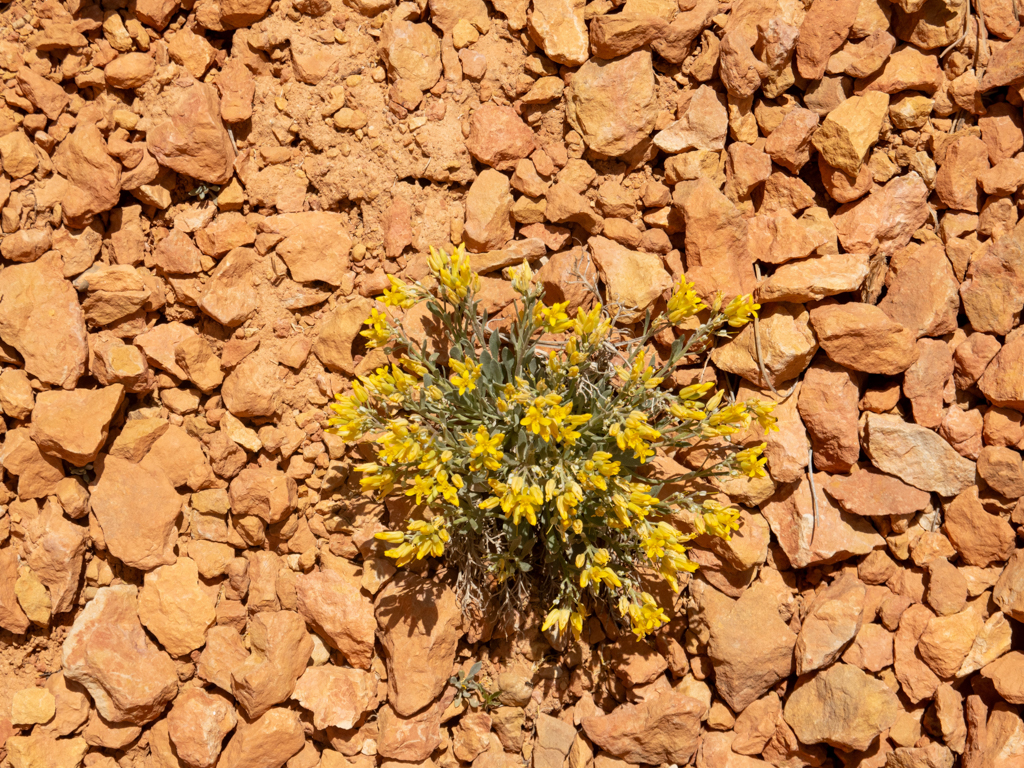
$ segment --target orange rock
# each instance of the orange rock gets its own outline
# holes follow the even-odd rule
[[[29,427],[22,427],[7,431],[0,453],[0,461],[7,472],[18,477],[18,496],[23,499],[43,498],[54,493],[58,484],[64,477],[63,466],[60,459],[43,453],[30,437]]]
[[[1013,330],[1016,319],[1024,305],[1024,227],[1018,227],[994,241],[989,241],[972,257],[960,290],[961,297],[966,315],[975,331],[1005,335]]]
[[[46,384],[72,389],[85,369],[87,346],[84,316],[73,287],[64,277],[59,253],[51,252],[33,263],[6,267],[0,274],[0,331],[5,343],[13,347],[23,356],[25,371]]]
[[[280,768],[294,755],[302,750],[305,740],[304,731],[297,712],[280,706],[269,710],[253,721],[239,726],[225,748],[217,764],[221,768]]]
[[[846,40],[857,17],[859,4],[850,0],[844,0],[838,3],[816,0],[810,7],[801,25],[796,47],[795,59],[798,70],[802,77],[818,81],[824,75],[829,58]]]
[[[59,84],[43,77],[27,67],[21,67],[17,72],[17,83],[25,97],[51,121],[56,121],[68,106],[70,102],[70,97]]]
[[[180,760],[193,768],[210,768],[217,762],[224,737],[233,730],[238,720],[232,701],[217,692],[211,693],[199,688],[193,688],[184,692],[176,698],[166,718],[169,737]]]
[[[465,234],[467,246],[477,252],[499,249],[515,235],[511,214],[513,200],[508,177],[496,170],[489,169],[481,172],[471,186],[466,196],[466,213]]]
[[[866,591],[865,585],[854,576],[837,578],[830,586],[817,593],[809,606],[796,641],[794,652],[796,675],[802,675],[829,665],[837,659],[860,630],[863,622]]]
[[[790,111],[776,128],[772,131],[765,144],[765,151],[774,162],[786,168],[796,174],[811,158],[813,151],[811,140],[818,128],[819,119],[817,114],[807,109],[797,108]]]
[[[474,111],[470,119],[470,132],[465,144],[476,160],[499,171],[514,170],[519,161],[529,156],[537,147],[536,141],[533,131],[516,113],[511,107],[502,107],[490,102]],[[535,7],[534,16],[539,12]]]
[[[979,388],[992,404],[1024,411],[1024,330],[1018,329],[1006,336],[1004,345],[991,361],[978,382]]]
[[[165,565],[146,574],[144,584],[139,597],[139,617],[143,624],[172,656],[183,656],[203,646],[207,629],[212,626],[216,618],[214,603],[200,587],[197,567],[194,561],[186,557],[179,557],[173,565]]]
[[[580,0],[542,0],[538,3],[534,3],[531,10],[527,15],[527,29],[531,38],[545,53],[551,60],[567,66],[577,67],[585,63],[589,57],[589,40],[588,29],[584,20],[584,2]]]
[[[0,550],[0,628],[15,634],[23,634],[32,625],[19,603],[15,591],[15,583],[18,577],[19,556],[14,548],[8,547]]]
[[[922,336],[936,337],[956,330],[959,307],[959,285],[941,244],[937,242],[917,247],[909,246],[893,255],[890,261],[890,270],[886,277],[887,292],[878,306],[888,317],[913,331],[918,338]]]
[[[940,201],[949,208],[974,212],[980,211],[981,193],[978,186],[978,177],[989,169],[988,148],[979,137],[967,135],[955,139],[947,146],[944,160],[935,178],[935,191]]]
[[[906,245],[915,231],[927,220],[929,215],[927,205],[928,189],[916,171],[894,178],[882,187],[874,189],[867,197],[841,207],[833,218],[840,242],[847,251],[858,253],[883,253],[889,256]]]
[[[706,709],[704,704],[677,691],[669,691],[637,704],[622,704],[609,714],[584,718],[581,724],[588,738],[605,752],[625,761],[636,764],[687,763],[697,750],[700,720]]]
[[[753,278],[752,258],[748,245],[747,223],[738,208],[709,182],[702,180],[681,204],[676,204],[682,211],[686,221],[686,232],[685,236],[687,277],[695,283],[697,292],[709,301],[719,290],[726,301],[735,296],[753,292]]]
[[[911,515],[925,508],[930,500],[930,495],[907,484],[898,478],[868,468],[856,471],[847,478],[834,478],[825,488],[828,495],[835,499],[845,511],[861,516],[898,516]]]
[[[142,86],[155,74],[156,66],[153,56],[140,52],[122,54],[104,67],[104,74],[108,85],[120,89],[133,90]]]
[[[296,592],[298,610],[305,620],[329,644],[340,652],[350,664],[359,669],[369,669],[372,661],[376,622],[373,616],[373,606],[367,598],[361,594],[357,585],[334,570],[322,570],[318,572],[303,575],[297,579]]]
[[[356,727],[367,713],[373,711],[378,704],[376,678],[368,672],[329,665],[309,667],[298,680],[291,698],[299,702],[302,707],[312,713],[314,726],[319,729],[334,727],[346,730]]]
[[[30,434],[41,450],[56,456],[78,467],[82,467],[96,459],[106,440],[110,423],[124,401],[124,388],[120,383],[97,390],[78,389],[66,392],[55,390],[39,393],[33,410]]]
[[[672,288],[671,277],[664,268],[660,257],[632,250],[605,238],[594,236],[588,242],[592,255],[608,293],[608,300],[617,304],[620,308],[619,322],[634,323],[664,293]]]
[[[981,452],[978,461],[978,473],[988,486],[1003,496],[1010,499],[1017,499],[1024,495],[1024,463],[1019,452],[1010,448],[994,446],[986,446]]]
[[[910,330],[888,318],[882,310],[869,304],[851,302],[843,305],[828,305],[815,308],[811,312],[811,323],[822,348],[832,360],[846,367],[864,372],[894,375],[907,369],[917,360],[919,354],[914,342],[914,337]]]
[[[178,692],[178,680],[174,665],[169,656],[148,640],[136,613],[137,587],[130,585],[103,587],[78,615],[63,644],[62,660],[65,676],[81,684],[88,690],[99,713],[111,723],[145,724],[158,717],[166,705]]]
[[[442,742],[441,717],[454,700],[454,690],[449,689],[447,693],[430,706],[415,714],[408,716],[399,715],[390,702],[383,705],[378,711],[378,721],[379,735],[377,742],[377,751],[380,756],[389,759],[404,762],[423,763]]]
[[[953,361],[948,345],[943,341],[931,339],[920,339],[917,343],[919,358],[904,374],[903,394],[911,401],[914,421],[921,426],[932,428],[938,427],[943,418],[944,404],[944,393],[950,385],[953,372]]]
[[[66,224],[79,228],[90,221],[94,215],[109,210],[115,206],[120,198],[120,164],[108,155],[106,144],[101,133],[93,123],[80,123],[73,132],[61,143],[53,157],[53,167],[66,178],[69,185],[62,199],[63,217]]]
[[[408,717],[436,701],[444,690],[450,677],[458,640],[463,634],[459,602],[454,592],[445,585],[410,573],[401,573],[377,594],[375,612],[388,671],[388,704],[398,716]],[[424,611],[429,611],[429,621],[424,618]]]
[[[961,493],[947,506],[943,530],[966,565],[988,566],[993,563],[1005,562],[1014,550],[1014,532],[1008,522],[986,510],[980,498],[977,486],[972,486]]]
[[[231,692],[241,705],[250,720],[258,719],[277,704],[284,702],[294,690],[296,681],[305,669],[314,646],[300,615],[293,611],[265,611],[254,616],[249,625],[250,657],[231,672]]]
[[[850,371],[826,358],[812,364],[805,374],[798,398],[798,409],[813,447],[815,468],[820,471],[847,473],[860,456],[858,429],[860,389],[863,379],[860,374]]]
[[[946,616],[937,616],[929,619],[925,628],[918,640],[918,654],[939,677],[950,678],[956,673],[973,644],[983,625],[983,620],[977,613],[969,608],[959,613]]]
[[[249,248],[236,248],[228,253],[219,263],[211,274],[199,301],[199,307],[206,314],[223,325],[234,327],[240,325],[257,309],[258,297],[252,282],[252,274],[261,260],[256,252]]]
[[[175,524],[182,505],[182,499],[167,478],[124,459],[113,456],[102,456],[95,462],[96,480],[92,487],[90,500],[93,513],[103,533],[108,551],[127,565],[142,570],[150,570],[159,566],[172,564],[176,559],[173,551],[177,535]],[[134,513],[137,504],[144,504],[148,510],[145,516]]]
[[[199,181],[215,184],[226,184],[233,173],[234,150],[229,137],[221,121],[219,97],[213,86],[191,79],[177,80],[166,92],[165,118],[156,122],[147,133],[146,146],[160,164]]]

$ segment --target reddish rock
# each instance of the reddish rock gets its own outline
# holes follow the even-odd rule
[[[305,669],[314,645],[298,612],[286,611],[266,611],[259,613],[250,621],[248,632],[251,653],[247,660],[231,672],[231,692],[245,711],[251,721],[268,712],[274,705],[284,702],[292,694],[297,680]]]
[[[930,500],[930,494],[905,483],[897,477],[882,473],[872,468],[858,470],[847,478],[835,477],[825,488],[828,495],[835,499],[843,510],[859,516],[900,516],[911,515],[925,508]]]
[[[537,145],[533,131],[516,113],[511,107],[503,107],[490,102],[474,111],[470,119],[470,132],[466,142],[466,146],[475,159],[484,164],[501,171],[513,170],[519,160],[526,158],[536,149]]]
[[[297,609],[309,625],[329,644],[340,652],[352,666],[362,669],[369,669],[372,661],[376,625],[372,604],[360,591],[356,584],[333,570],[321,571],[300,576],[296,584]]]
[[[979,497],[979,491],[975,485],[961,492],[946,508],[943,530],[966,565],[986,566],[1006,561],[1014,550],[1014,533],[1010,524],[1000,517],[987,511]]]
[[[914,335],[910,330],[888,318],[882,310],[872,305],[852,302],[847,304],[836,304],[817,307],[811,311],[811,323],[822,348],[833,361],[853,370],[894,375],[908,369],[917,359],[919,354],[914,342]]]
[[[866,587],[858,578],[851,576],[839,578],[828,587],[817,593],[808,607],[797,638],[794,653],[796,675],[803,675],[829,665],[836,660],[861,629],[864,617]]]
[[[305,740],[304,730],[297,711],[275,706],[251,722],[241,724],[226,746],[217,764],[218,768],[280,768],[294,755],[302,750]]]
[[[895,694],[884,682],[850,665],[837,664],[811,677],[799,680],[787,700],[784,711],[784,717],[803,744],[826,743],[844,750],[865,750],[884,731],[894,724],[901,709],[900,703]]]
[[[858,428],[860,389],[863,377],[825,358],[816,362],[806,371],[798,398],[798,409],[814,450],[815,468],[820,471],[847,473],[860,455]]]
[[[823,473],[815,474],[815,488],[817,503],[817,515],[812,507],[810,487],[805,475],[797,482],[781,488],[761,509],[783,551],[793,568],[803,568],[816,563],[832,563],[857,555],[863,555],[882,545],[883,541],[868,521],[845,512],[823,492],[830,477]]]
[[[165,565],[147,573],[139,598],[138,616],[144,625],[172,656],[183,656],[203,646],[207,630],[216,620],[215,603],[201,587],[196,562],[186,557],[181,557],[172,565]]]
[[[753,292],[754,288],[752,258],[747,242],[747,224],[739,209],[708,181],[701,181],[681,205],[686,223],[685,245],[687,277],[694,282],[697,292],[709,301],[720,291],[727,301],[732,297]]]
[[[90,221],[94,215],[107,211],[114,207],[120,199],[121,165],[108,155],[106,142],[95,124],[86,122],[80,124],[60,145],[53,158],[53,167],[69,182],[61,201],[64,223],[79,228]]]
[[[0,333],[5,343],[13,347],[23,356],[25,371],[46,384],[72,389],[84,371],[88,348],[83,311],[79,305],[77,294],[72,285],[64,279],[61,259],[59,253],[51,252],[33,263],[9,266],[0,272]]]
[[[19,559],[17,551],[11,547],[0,549],[0,628],[15,634],[22,634],[29,629],[31,623],[19,603],[15,591],[15,586],[18,576]]]
[[[977,466],[978,473],[988,486],[1003,496],[1009,499],[1017,499],[1024,495],[1024,466],[1020,452],[1009,448],[997,446],[986,446],[980,453]]]
[[[903,394],[911,401],[914,421],[921,426],[932,428],[938,427],[943,420],[944,398],[944,391],[949,384],[953,373],[953,362],[949,347],[945,342],[931,339],[920,339],[917,344],[919,355],[918,359],[904,374]]]
[[[685,111],[681,117],[653,136],[653,143],[660,149],[668,153],[677,153],[689,150],[724,150],[728,124],[728,113],[715,90],[709,86],[703,84],[693,94]]]
[[[466,215],[465,230],[467,246],[474,251],[487,251],[499,249],[514,236],[515,232],[511,214],[513,201],[508,177],[492,168],[481,172],[471,186],[466,196]]]
[[[224,737],[235,728],[237,717],[233,704],[227,697],[215,692],[211,693],[199,688],[191,688],[176,698],[166,718],[169,737],[180,760],[193,768],[210,768],[215,765],[220,754]]]
[[[956,328],[959,308],[959,286],[941,243],[936,242],[917,247],[909,246],[893,255],[886,278],[887,292],[877,306],[891,319],[909,329],[919,338],[923,336],[934,337],[953,332]]]
[[[96,479],[90,490],[90,501],[93,513],[102,531],[108,551],[127,565],[145,571],[175,562],[174,548],[177,538],[176,522],[182,506],[182,499],[167,478],[130,461],[114,456],[103,456],[95,462]],[[134,512],[141,503],[148,510],[144,516]]]
[[[237,630],[230,626],[218,625],[208,629],[206,644],[199,659],[196,672],[199,677],[229,693],[231,692],[231,673],[245,662],[249,655]]]
[[[867,413],[862,426],[862,444],[868,456],[879,469],[925,491],[934,491],[944,496],[953,496],[970,486],[974,481],[975,465],[957,454],[948,443],[930,430],[904,422],[899,416]]]
[[[592,237],[588,242],[592,255],[605,286],[609,303],[615,303],[619,311],[618,320],[624,323],[631,323],[643,317],[645,311],[651,307],[655,301],[672,288],[672,278],[664,268],[661,258],[656,255],[634,251],[603,237]]]
[[[714,666],[717,692],[734,711],[740,711],[757,699],[793,671],[793,651],[797,638],[780,617],[773,598],[769,597],[770,589],[762,584],[754,584],[728,610],[713,617],[710,628],[709,656]]]
[[[1024,621],[1024,552],[1020,550],[1013,553],[995,585],[993,593],[993,599],[1006,615],[1019,622]]]
[[[211,274],[198,303],[200,309],[207,315],[223,325],[233,327],[240,325],[257,309],[258,301],[257,293],[252,281],[253,274],[261,260],[256,252],[249,248],[236,248],[228,253],[218,264]]]
[[[772,131],[765,144],[765,151],[774,162],[796,174],[810,160],[813,150],[811,139],[818,127],[819,118],[817,114],[807,109],[795,108],[788,113],[777,127]]]
[[[56,492],[57,485],[64,477],[63,466],[60,460],[43,453],[29,435],[30,431],[27,426],[7,431],[0,453],[0,461],[7,472],[12,475],[18,477],[17,491],[20,498],[25,499],[43,498]]]
[[[63,515],[60,505],[49,501],[40,513],[33,518],[23,517],[25,558],[22,563],[28,565],[35,580],[45,586],[49,594],[50,612],[55,615],[71,610],[75,605],[87,542],[87,530],[84,526],[73,523]]]
[[[319,729],[332,727],[348,730],[357,726],[366,713],[373,711],[377,705],[377,681],[372,673],[329,665],[307,668],[297,682],[291,697],[312,714],[314,726]]]
[[[891,255],[909,243],[911,236],[929,217],[927,202],[929,191],[922,179],[914,172],[894,178],[858,201],[842,206],[833,218],[840,242],[846,251],[860,253],[880,253]]]
[[[842,656],[843,661],[871,673],[877,673],[888,667],[892,666],[894,660],[893,649],[893,634],[880,625],[872,623],[865,623]]]
[[[1017,651],[1013,651],[982,668],[981,675],[989,679],[1000,696],[1008,703],[1017,705],[1024,704],[1024,653]]]
[[[7,756],[13,768],[34,768],[38,766],[58,768],[79,768],[88,750],[88,745],[85,739],[78,737],[67,739],[57,739],[48,734],[34,732],[30,735],[22,736],[11,736],[6,739]]]
[[[1010,104],[1003,102],[997,102],[988,106],[986,113],[978,118],[978,124],[982,132],[982,139],[988,148],[990,162],[995,165],[1014,156],[1024,147],[1024,123],[1018,110]]]
[[[106,441],[110,423],[124,400],[124,388],[119,384],[96,390],[78,389],[66,392],[55,390],[39,393],[32,414],[30,434],[41,450],[58,457],[78,467],[82,467],[94,460]]]
[[[1019,83],[1024,77],[1024,34],[1017,32],[1012,39],[995,52],[986,67],[984,76],[979,87],[980,91],[987,91],[998,87]]]
[[[425,709],[409,716],[403,716],[397,713],[391,703],[386,703],[378,712],[378,730],[377,752],[382,757],[397,761],[419,763],[428,759],[442,741],[441,717],[454,700],[455,691],[450,689],[447,693]]]
[[[156,719],[178,691],[178,679],[172,659],[148,640],[137,615],[137,588],[131,584],[102,588],[78,615],[63,644],[62,663],[66,677],[85,686],[99,712],[109,722],[143,724]]]
[[[924,630],[918,639],[918,654],[940,678],[949,678],[956,674],[972,646],[983,625],[983,619],[970,608],[959,613],[946,616],[936,616],[929,619]]]
[[[221,391],[225,406],[236,418],[260,418],[275,415],[280,404],[282,384],[281,377],[281,368],[267,351],[261,350],[255,354],[249,355],[225,378]]]
[[[947,147],[944,160],[935,178],[935,191],[940,201],[950,209],[979,212],[981,199],[981,192],[978,186],[978,176],[989,168],[988,150],[983,141],[975,136],[962,136],[952,141]]]
[[[268,468],[248,467],[233,479],[229,488],[229,495],[233,515],[254,515],[269,524],[279,523],[290,515],[297,505],[297,486],[295,480],[278,470]]]
[[[1004,345],[991,361],[978,382],[979,389],[992,404],[1024,412],[1024,329],[1017,329],[1006,337]]]
[[[635,764],[687,763],[696,752],[701,718],[706,711],[704,704],[678,691],[669,691],[637,704],[622,704],[609,714],[583,718],[581,725],[588,738],[605,752],[624,761]]]
[[[133,90],[142,86],[152,77],[156,70],[156,64],[152,56],[141,52],[122,54],[108,64],[104,69],[104,73],[107,84],[115,88]]]
[[[527,16],[527,29],[531,38],[545,53],[553,61],[571,67],[577,67],[586,62],[589,56],[589,38],[584,13],[584,3],[580,0],[541,0],[533,5]]]
[[[156,122],[146,135],[147,148],[161,165],[199,181],[214,184],[227,184],[233,172],[234,151],[228,134],[221,121],[219,100],[216,89],[211,85],[187,78],[177,81],[165,91],[164,119]]]
[[[647,51],[638,51],[615,61],[589,60],[575,72],[565,94],[566,118],[591,150],[608,156],[619,157],[634,149],[642,140],[646,139],[654,127],[658,105],[655,96],[653,67],[651,54]]]
[[[1013,231],[985,244],[972,258],[960,290],[965,311],[973,329],[978,332],[1006,335],[1010,333],[1024,305],[1024,227],[1017,226]]]
[[[388,699],[397,714],[404,717],[411,716],[436,700],[444,689],[450,676],[458,641],[462,634],[461,609],[456,595],[446,586],[412,574],[399,574],[376,597],[375,612],[388,670]]]
[[[981,376],[993,358],[1002,346],[995,337],[980,333],[972,333],[963,344],[957,344],[953,352],[953,380],[956,384],[956,389],[969,389]]]
[[[814,0],[802,22],[797,40],[795,58],[797,67],[802,77],[812,80],[820,80],[824,74],[829,58],[847,39],[858,13],[859,3],[849,0],[844,0],[838,3]]]

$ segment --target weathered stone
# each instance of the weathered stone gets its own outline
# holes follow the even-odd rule
[[[863,377],[840,366],[827,358],[811,365],[805,375],[798,399],[798,410],[809,435],[814,453],[815,468],[821,471],[847,473],[860,456],[858,429],[860,390]]]
[[[589,39],[588,30],[584,20],[584,2],[580,0],[540,0],[533,3],[530,11],[527,16],[527,29],[531,38],[545,53],[551,60],[569,67],[578,67],[589,59]]]
[[[797,637],[782,621],[768,587],[755,583],[734,604],[711,624],[708,654],[715,668],[716,690],[734,711],[741,711],[793,671],[793,651]]]
[[[196,562],[186,557],[179,557],[173,565],[162,566],[146,574],[144,584],[139,597],[139,616],[141,621],[171,655],[182,656],[204,646],[207,629],[217,620],[214,602],[200,586]]]
[[[883,186],[874,190],[866,197],[841,207],[833,218],[840,242],[848,252],[891,255],[909,243],[911,236],[929,217],[927,202],[929,190],[921,178],[915,171],[892,179]]]
[[[166,704],[177,694],[178,678],[171,658],[149,641],[137,616],[137,587],[130,585],[103,587],[78,615],[63,644],[62,663],[66,677],[83,685],[89,693],[99,713],[109,722],[143,724],[158,718]]]
[[[166,719],[169,737],[180,760],[193,768],[210,768],[215,765],[220,754],[224,737],[234,729],[237,723],[237,717],[233,704],[227,697],[215,692],[211,693],[199,688],[193,688],[184,692],[176,698]]]
[[[1004,519],[986,510],[980,498],[977,486],[971,486],[959,494],[946,508],[944,530],[951,543],[966,564],[984,567],[992,564],[1006,561],[1013,552],[1014,542],[1013,528]]]
[[[727,302],[732,297],[753,292],[754,283],[752,257],[748,247],[747,223],[739,209],[708,180],[701,180],[681,205],[686,224],[685,242],[687,277],[695,284],[697,293],[709,301],[720,291]]]
[[[848,664],[837,664],[810,677],[800,679],[785,704],[784,717],[803,744],[826,743],[844,750],[865,750],[884,731],[894,723],[901,708],[896,696],[885,683]]]
[[[227,184],[233,172],[234,151],[230,138],[221,120],[219,96],[214,86],[187,78],[175,82],[166,92],[165,118],[157,123],[146,133],[146,146],[160,164],[196,180],[212,184]]]
[[[372,673],[329,665],[315,667],[309,667],[298,680],[291,696],[305,709],[312,712],[314,726],[319,729],[334,727],[346,730],[356,727],[366,713],[374,710],[377,704],[377,682]]]
[[[84,317],[74,287],[64,279],[61,258],[57,252],[51,252],[33,263],[8,266],[0,274],[0,333],[5,343],[15,348],[23,357],[25,370],[44,383],[72,390],[84,371],[88,350]]]
[[[252,722],[239,725],[216,765],[220,768],[281,768],[289,759],[303,748],[305,736],[298,712],[281,707],[275,707],[266,712]]]
[[[908,329],[887,317],[883,311],[877,307],[867,304],[851,302],[847,304],[835,304],[818,307],[811,311],[811,323],[822,348],[833,361],[853,370],[894,375],[908,369],[918,358],[918,351],[914,343],[914,334]]]
[[[106,440],[110,423],[124,400],[124,388],[119,383],[111,386],[95,390],[77,389],[66,392],[55,390],[39,393],[33,410],[30,431],[32,438],[43,451],[56,456],[78,467],[82,467],[96,459]]]
[[[608,302],[618,306],[618,322],[629,324],[643,317],[645,311],[672,286],[671,278],[657,255],[634,251],[603,237],[591,237],[588,244],[608,293]]]
[[[919,338],[923,336],[934,337],[953,332],[957,326],[957,315],[959,310],[958,283],[941,244],[936,242],[918,247],[910,246],[893,255],[890,261],[890,270],[886,278],[887,292],[878,306],[891,319],[909,329]]]
[[[655,124],[657,103],[654,92],[654,74],[650,51],[637,51],[624,58],[612,61],[588,60],[574,75],[565,96],[566,116],[573,128],[580,133],[588,148],[601,154],[617,157],[626,154],[647,138]]]
[[[447,587],[412,574],[399,574],[376,597],[375,611],[388,670],[388,697],[390,705],[399,716],[410,717],[438,699],[450,676],[458,641],[462,634],[461,611],[456,595]]]
[[[581,724],[588,738],[605,752],[633,764],[687,763],[696,752],[701,718],[706,711],[704,704],[677,691],[669,691],[637,704],[622,704],[609,714],[584,718]]]
[[[836,660],[861,629],[864,611],[866,592],[865,584],[853,576],[838,579],[831,585],[817,594],[807,610],[807,615],[802,624],[794,649],[796,675],[802,675],[829,665]]]
[[[912,515],[926,507],[930,499],[930,494],[907,484],[897,477],[882,473],[872,468],[867,468],[855,472],[847,478],[836,477],[825,488],[828,495],[835,499],[844,510],[856,515],[873,517],[880,516],[905,516]]]
[[[691,98],[686,110],[680,118],[655,135],[653,141],[658,148],[668,153],[677,153],[689,150],[720,150],[725,148],[725,141],[728,128],[728,116],[726,108],[719,100],[716,91],[709,86],[703,85],[696,90]]]
[[[249,622],[250,657],[231,673],[231,692],[244,709],[250,720],[258,718],[289,698],[313,651],[313,643],[299,614],[293,611],[266,611],[259,613]]]
[[[297,609],[309,625],[329,644],[340,652],[352,666],[362,669],[369,669],[372,661],[376,624],[373,612],[373,606],[354,583],[332,569],[300,576],[296,584]]]
[[[1003,346],[988,365],[978,382],[979,389],[992,404],[1024,412],[1024,329],[1017,329],[1008,335]]]
[[[810,328],[808,311],[798,304],[777,303],[764,308],[760,314],[759,330],[762,362],[773,385],[780,385],[797,377],[806,369],[818,348],[817,342]],[[762,381],[754,330],[752,323],[727,343],[720,345],[712,352],[711,359],[716,368],[736,374],[756,385],[767,386],[767,382]]]

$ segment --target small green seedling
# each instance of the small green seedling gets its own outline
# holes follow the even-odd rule
[[[464,700],[473,708],[491,709],[498,705],[498,697],[501,691],[488,692],[479,681],[475,679],[482,666],[482,661],[475,662],[468,672],[462,671],[450,678],[449,683],[457,690],[453,704],[458,707]]]

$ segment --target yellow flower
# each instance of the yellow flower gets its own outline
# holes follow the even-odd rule
[[[392,275],[387,275],[388,279],[391,286],[391,290],[385,289],[381,300],[386,306],[407,309],[414,305],[417,297],[414,289],[396,278]]]
[[[492,471],[500,469],[504,453],[499,449],[506,436],[500,432],[490,435],[484,426],[480,424],[475,435],[467,433],[463,435],[463,439],[471,446],[470,455],[470,468],[474,471],[479,471],[482,467]]]
[[[660,438],[661,433],[647,424],[647,415],[641,411],[633,410],[623,423],[613,423],[607,433],[615,439],[620,451],[632,450],[635,458],[644,464],[647,457],[654,455],[655,451],[650,446],[651,442]]]
[[[450,382],[458,388],[459,396],[463,395],[468,391],[472,391],[476,389],[476,382],[480,377],[482,370],[482,364],[477,363],[460,361],[453,358],[449,362],[450,366],[455,372],[449,378]]]
[[[431,246],[429,250],[428,266],[441,284],[445,297],[453,303],[457,303],[465,300],[470,292],[479,290],[480,281],[478,275],[471,269],[470,258],[465,252],[465,244],[461,244],[450,253],[446,253],[443,249],[437,251]]]
[[[767,459],[761,455],[766,447],[765,443],[760,444],[740,451],[735,455],[740,471],[751,478],[756,478],[765,477],[766,473],[764,469]]]
[[[775,431],[779,431],[777,423],[778,419],[773,414],[776,404],[771,402],[767,402],[756,399],[746,401],[746,406],[748,411],[753,414],[759,424],[766,434]]]
[[[650,594],[642,592],[640,604],[635,603],[629,604],[628,613],[632,626],[632,631],[638,638],[642,638],[656,630],[668,622],[663,609],[657,606],[656,602]]]
[[[710,499],[703,502],[702,506],[705,512],[695,520],[697,533],[707,533],[726,540],[731,540],[731,531],[739,531],[739,510],[727,507],[716,501]]]
[[[387,317],[374,307],[364,324],[369,326],[367,330],[361,331],[359,334],[367,339],[367,346],[371,348],[378,348],[386,344],[390,337],[391,332],[387,322]]]
[[[582,631],[583,623],[587,616],[587,610],[582,604],[578,604],[573,612],[568,608],[555,608],[548,613],[540,631],[545,632],[554,626],[556,635],[561,636],[567,628],[571,627],[575,639],[579,641]]]
[[[505,270],[505,274],[512,282],[513,289],[522,295],[526,295],[529,291],[534,274],[528,262],[524,261],[517,267],[510,267]]]
[[[675,291],[669,301],[667,307],[667,315],[669,322],[675,325],[684,319],[692,316],[706,307],[702,299],[696,294],[694,284],[688,281],[684,275],[680,279]]]
[[[365,463],[356,466],[355,469],[366,476],[360,479],[361,488],[377,491],[380,497],[388,495],[394,488],[398,476],[393,469],[382,467],[375,463]]]
[[[601,342],[610,331],[611,325],[610,320],[602,315],[602,305],[598,302],[589,312],[585,313],[582,308],[578,308],[573,324],[574,334],[583,342],[591,346],[595,346]]]
[[[565,310],[569,302],[556,303],[550,307],[539,304],[534,305],[534,320],[544,330],[550,333],[561,333],[568,330],[574,326],[574,322],[567,314]]]
[[[734,297],[723,311],[730,326],[736,328],[744,326],[753,318],[757,317],[757,311],[761,308],[760,304],[754,302],[750,294]]]
[[[585,588],[592,583],[596,586],[602,583],[610,588],[617,588],[622,586],[622,582],[613,570],[605,566],[595,565],[583,570],[580,575],[580,587]]]
[[[375,537],[392,543],[401,543],[398,547],[387,551],[385,556],[395,559],[398,567],[406,565],[414,559],[421,559],[429,554],[436,557],[443,555],[445,544],[450,541],[450,535],[447,530],[445,519],[438,514],[429,520],[414,520],[407,525],[408,533],[396,532],[383,532],[375,534]]]
[[[328,418],[328,432],[338,435],[348,441],[354,441],[360,439],[364,433],[367,419],[359,411],[361,401],[358,393],[354,395],[335,395],[336,402],[330,404],[329,407],[336,415]],[[360,386],[359,390],[365,396],[365,391]],[[354,389],[358,383],[354,381]]]

